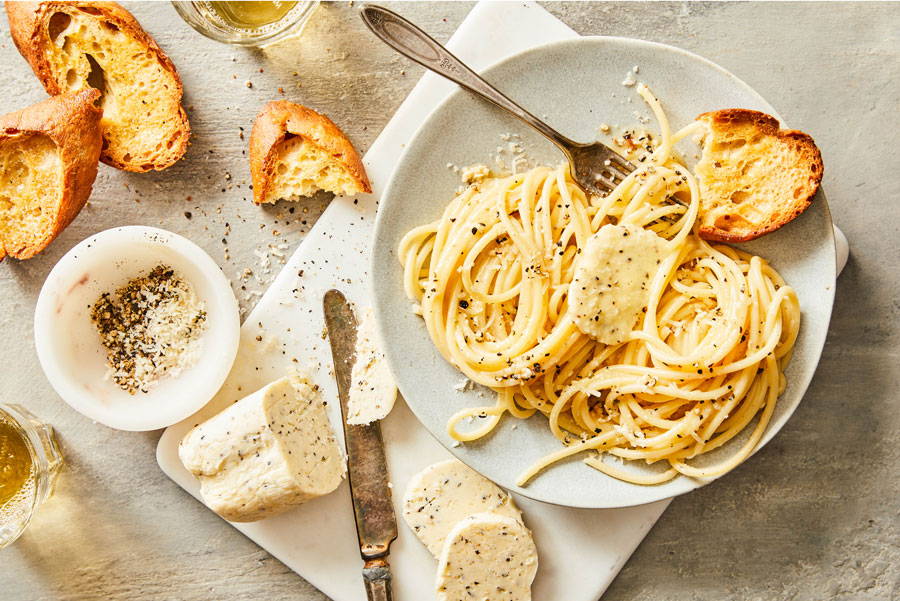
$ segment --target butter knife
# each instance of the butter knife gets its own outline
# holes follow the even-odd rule
[[[361,555],[364,562],[362,573],[368,601],[392,601],[391,574],[388,560],[390,545],[398,534],[389,485],[387,465],[379,421],[366,425],[348,425],[346,421],[352,369],[355,359],[357,324],[352,308],[342,293],[333,289],[326,293],[324,299],[324,315],[333,356],[334,370],[339,394],[348,463],[348,476]]]

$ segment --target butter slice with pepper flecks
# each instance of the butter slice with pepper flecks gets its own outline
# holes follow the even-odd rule
[[[439,556],[448,534],[458,522],[474,514],[489,512],[521,520],[521,513],[508,493],[456,459],[450,459],[430,466],[413,477],[410,481],[404,496],[403,511],[404,519],[416,535],[435,557]]]
[[[351,387],[349,392],[347,424],[363,425],[385,418],[393,407],[397,396],[397,388],[383,351],[383,346],[376,332],[374,315],[371,309],[367,308],[359,313],[359,321],[355,348],[356,360],[353,366],[351,376]]]
[[[538,568],[538,555],[531,533],[520,520],[491,513],[472,515],[458,523],[448,534],[440,556],[436,585],[437,601],[457,601],[469,599],[481,601],[531,601],[531,586]]]
[[[653,232],[634,225],[613,225],[607,224],[589,238],[575,265],[575,271],[568,293],[568,313],[581,331],[602,343],[613,345],[624,342],[648,303],[650,283],[667,251],[668,242]]]
[[[294,376],[280,379],[231,405],[219,414],[193,428],[179,444],[179,456],[185,468],[199,478],[203,501],[225,519],[238,522],[254,521],[277,514],[311,499],[332,492],[345,476],[345,463],[317,388],[305,378]]]

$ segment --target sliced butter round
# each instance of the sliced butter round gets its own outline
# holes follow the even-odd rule
[[[668,242],[653,232],[634,225],[607,225],[589,238],[575,265],[574,276],[568,291],[568,313],[580,331],[605,344],[618,344],[626,340],[648,303],[650,283],[667,251]]]
[[[373,311],[369,308],[360,312],[355,350],[356,358],[351,375],[351,388],[349,392],[347,424],[363,425],[385,418],[393,407],[397,396],[397,387],[382,350],[383,347],[377,335]]]
[[[457,523],[474,514],[489,512],[521,521],[521,513],[514,503],[509,494],[456,459],[452,459],[431,465],[410,480],[404,498],[403,510],[405,520],[416,535],[435,557],[439,556],[446,537]]]
[[[483,513],[471,516],[458,523],[448,534],[440,556],[436,584],[437,601],[459,601],[465,599],[481,601],[531,601],[531,586],[538,568],[537,550],[530,531],[517,519],[492,513]]]

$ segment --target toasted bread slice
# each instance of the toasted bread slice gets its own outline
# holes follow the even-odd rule
[[[706,125],[702,156],[695,169],[699,182],[701,201],[699,234],[703,239],[727,242],[749,241],[776,230],[800,215],[810,204],[819,187],[823,173],[823,164],[819,150],[810,136],[800,131],[779,129],[778,120],[764,113],[742,109],[728,109],[702,114],[696,119]]]
[[[94,104],[101,94],[96,90],[90,89],[52,97],[28,108],[0,117],[0,259],[8,255],[18,259],[28,259],[43,250],[77,215],[89,197],[97,171],[102,142],[100,124],[102,111]]]
[[[182,85],[174,65],[129,12],[114,2],[55,1],[39,2],[5,2],[13,40],[50,95],[92,87],[101,91],[100,105],[103,110],[102,128],[104,143],[101,161],[123,170],[137,172],[165,169],[181,158],[187,149],[190,128],[186,114],[181,105]]]
[[[328,118],[306,107],[286,101],[274,101],[267,104],[255,119],[250,139],[250,164],[253,186],[254,200],[257,204],[272,203],[280,199],[294,200],[312,195],[321,189],[340,195],[352,195],[371,192],[371,187],[359,155],[342,131]]]

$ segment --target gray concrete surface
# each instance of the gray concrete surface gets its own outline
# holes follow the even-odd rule
[[[546,7],[580,33],[638,37],[677,45],[713,59],[740,76],[772,102],[792,125],[811,133],[822,148],[826,165],[825,182],[834,216],[852,242],[851,260],[839,283],[829,339],[816,378],[796,415],[773,442],[728,477],[674,502],[605,595],[607,601],[887,600],[900,598],[900,444],[900,275],[900,165],[895,137],[900,127],[900,4],[734,4],[680,3],[550,3]],[[328,113],[365,151],[422,72],[367,35],[349,5],[323,5],[300,42],[267,54],[218,45],[199,36],[180,21],[168,3],[141,3],[130,6],[182,72],[194,135],[186,159],[164,173],[133,175],[102,167],[90,204],[46,253],[30,261],[0,263],[0,400],[23,403],[57,427],[69,462],[56,494],[20,541],[0,553],[0,597],[3,601],[248,600],[321,600],[323,596],[163,477],[153,457],[159,433],[121,433],[89,422],[58,399],[41,374],[32,342],[32,310],[43,279],[61,255],[88,234],[120,224],[156,224],[188,236],[211,253],[235,282],[245,310],[275,271],[239,282],[243,268],[259,266],[253,251],[283,240],[293,248],[328,201],[325,195],[291,216],[282,207],[259,209],[250,204],[242,134],[263,102],[283,95]],[[43,98],[43,91],[11,43],[5,18],[0,20],[0,112],[16,109]],[[471,7],[466,3],[403,4],[396,8],[445,41]]]

